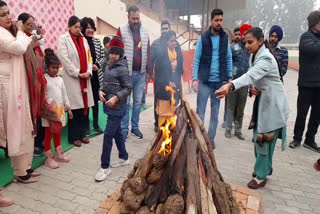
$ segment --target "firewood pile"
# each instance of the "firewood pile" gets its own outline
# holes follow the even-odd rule
[[[124,181],[117,198],[117,208],[111,209],[124,214],[130,214],[134,213],[143,214],[178,214],[183,213],[236,214],[241,213],[233,197],[231,187],[224,180],[217,167],[212,147],[207,133],[199,117],[189,106],[188,102],[182,100],[181,104],[175,111],[175,115],[169,117],[153,140],[152,145],[143,158],[136,161],[132,170],[128,175],[128,179]]]

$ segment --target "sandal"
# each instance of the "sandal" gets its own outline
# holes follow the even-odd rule
[[[38,180],[33,177],[32,176],[27,174],[26,176],[18,176],[14,175],[14,182],[19,182],[24,184],[28,184],[37,182]]]

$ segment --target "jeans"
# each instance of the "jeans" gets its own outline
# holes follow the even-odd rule
[[[145,104],[146,104],[146,86],[145,86],[142,98],[142,102],[140,103]]]
[[[298,142],[302,142],[302,137],[305,127],[306,118],[310,107],[311,107],[311,112],[308,125],[308,130],[307,130],[305,142],[311,143],[315,142],[315,137],[320,121],[320,88],[315,88],[299,87],[299,92],[297,102],[297,115],[294,130],[294,135],[293,139]]]
[[[141,73],[138,71],[133,71],[132,74],[131,83],[132,87],[133,105],[132,109],[131,126],[131,130],[134,130],[139,129],[139,123],[141,108],[141,104],[145,86],[146,75],[145,73]],[[127,110],[126,115],[122,118],[121,125],[123,132],[128,132],[129,130],[129,108],[131,97],[130,95],[128,98],[128,103],[127,101],[128,106]]]
[[[244,110],[246,103],[248,92],[248,87],[245,87],[240,89],[229,94],[228,99],[227,97],[228,102],[227,115],[227,121],[225,125],[227,130],[232,130],[232,124],[234,121],[235,125],[235,132],[237,133],[241,133],[242,126],[244,114]]]
[[[197,112],[199,116],[203,123],[204,123],[204,119],[206,110],[207,102],[210,94],[211,106],[211,113],[210,118],[209,129],[208,134],[212,144],[214,145],[214,140],[216,135],[216,131],[218,123],[218,118],[220,103],[220,99],[216,98],[215,91],[217,90],[222,86],[222,82],[212,83],[214,82],[204,83],[200,81],[199,84],[199,89],[197,97]]]
[[[126,160],[128,159],[128,154],[126,150],[125,143],[125,137],[122,132],[121,125],[121,121],[122,117],[110,115],[110,113],[108,116],[106,128],[104,134],[103,145],[103,149],[101,157],[101,168],[105,169],[109,168],[110,164],[111,153],[113,144],[113,139],[115,139],[115,143],[119,152],[118,158]]]

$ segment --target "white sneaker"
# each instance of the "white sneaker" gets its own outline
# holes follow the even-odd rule
[[[102,181],[106,179],[107,177],[107,176],[111,174],[111,169],[109,168],[106,169],[100,168],[95,177],[96,181]]]
[[[112,168],[117,168],[123,166],[129,165],[131,163],[129,159],[128,160],[120,159],[121,160],[111,163],[110,166]]]

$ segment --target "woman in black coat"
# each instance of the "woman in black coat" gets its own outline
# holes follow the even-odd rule
[[[155,95],[158,100],[171,100],[171,93],[166,90],[166,86],[172,87],[175,91],[175,101],[176,101],[175,105],[178,105],[180,97],[181,80],[183,73],[183,58],[181,49],[179,45],[177,45],[176,38],[176,33],[173,31],[168,31],[162,36],[161,41],[161,45],[156,54],[155,67],[156,72],[154,80],[155,82]]]

